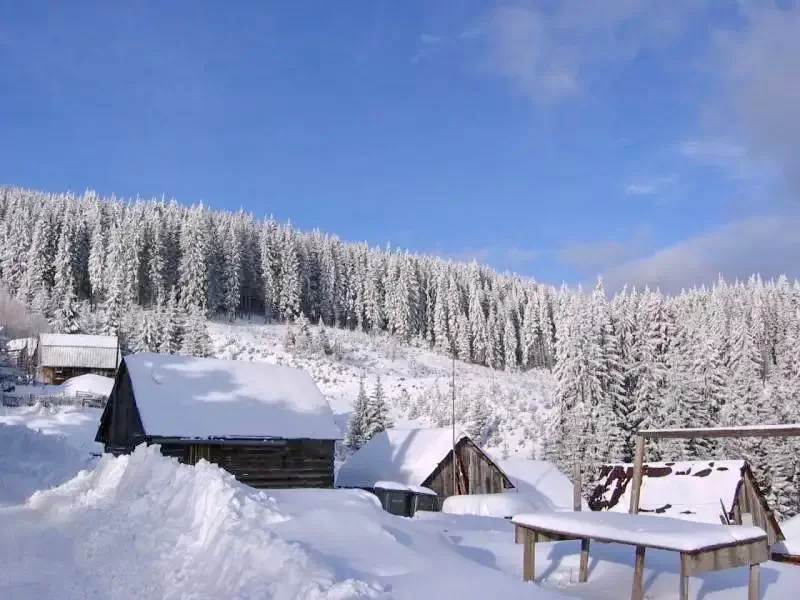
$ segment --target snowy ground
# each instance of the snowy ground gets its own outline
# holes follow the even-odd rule
[[[208,322],[216,357],[244,360],[255,360],[299,366],[309,372],[330,403],[344,432],[358,392],[359,378],[364,375],[366,390],[370,394],[379,374],[387,396],[394,409],[395,424],[403,426],[428,426],[436,424],[428,406],[438,394],[444,398],[447,424],[450,416],[450,385],[452,370],[452,360],[427,349],[405,346],[386,336],[372,336],[358,332],[326,329],[327,335],[339,347],[335,355],[326,356],[318,352],[287,352],[284,348],[286,325],[264,325],[255,320],[232,323]],[[554,385],[550,372],[532,371],[524,373],[509,373],[456,361],[456,410],[464,426],[472,403],[477,397],[485,400],[496,420],[495,434],[481,444],[491,453],[500,457],[507,443],[509,455],[527,457],[536,449],[537,431],[550,408]],[[409,420],[407,410],[400,406],[403,390],[409,395],[412,404],[419,404],[423,407],[419,417]],[[316,336],[318,328],[311,326],[312,336]]]
[[[466,600],[495,598],[615,600],[628,597],[632,578],[633,547],[596,543],[591,550],[589,583],[577,584],[579,546],[572,542],[537,545],[537,585],[521,582],[522,547],[513,543],[512,525],[504,519],[420,512],[415,519],[398,518],[381,510],[374,496],[354,490],[307,490],[257,491],[242,485],[215,465],[186,466],[160,456],[155,449],[140,448],[133,456],[86,462],[97,411],[78,409],[51,411],[9,408],[0,427],[0,489],[10,488],[14,475],[34,466],[42,489],[61,483],[59,487],[34,493],[24,505],[23,498],[8,498],[0,514],[0,599],[33,600],[57,597],[63,600],[163,598],[318,599],[374,598],[419,599],[457,596]],[[676,554],[648,550],[645,577],[647,599],[666,600],[676,597],[679,566]],[[720,600],[746,597],[747,570],[742,569],[691,578],[691,599]],[[764,600],[790,600],[800,585],[800,568],[769,562],[762,567],[762,591]]]

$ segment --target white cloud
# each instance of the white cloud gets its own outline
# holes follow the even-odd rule
[[[800,227],[800,216],[777,215],[766,217],[754,217],[731,223],[699,236],[682,241],[646,257],[630,261],[608,270],[603,274],[609,290],[618,290],[624,285],[660,287],[663,291],[673,293],[692,286],[713,283],[720,273],[727,279],[744,279],[757,272],[766,279],[784,274],[790,277],[800,277],[800,237],[796,234]]]
[[[618,241],[607,241],[596,243],[571,243],[557,252],[558,259],[581,269],[593,269],[617,263],[630,255],[631,249],[629,245]]]
[[[625,186],[624,190],[627,195],[642,196],[651,196],[660,194],[675,183],[676,179],[674,176],[667,176],[663,177],[641,177],[630,180]]]
[[[483,264],[487,264],[499,269],[520,269],[534,263],[543,256],[543,252],[537,249],[514,247],[506,247],[498,245],[492,245],[479,248],[471,248],[455,252],[448,252],[440,253],[453,260],[467,262],[474,260]]]
[[[649,0],[617,0],[603,4],[602,11],[594,0],[565,0],[556,4],[532,2],[495,6],[480,28],[472,28],[470,38],[482,39],[486,46],[482,64],[486,70],[509,80],[523,93],[538,102],[545,104],[555,102],[580,93],[588,87],[591,77],[597,77],[597,67],[632,60],[643,47],[657,47],[680,36],[688,16],[701,7],[699,3],[686,0],[673,0],[669,2],[653,2]]]
[[[430,34],[424,33],[420,35],[420,42],[423,44],[435,44],[441,42],[442,40],[441,36]]]

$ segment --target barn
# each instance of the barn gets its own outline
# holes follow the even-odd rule
[[[640,498],[639,512],[710,523],[724,523],[754,525],[763,529],[767,532],[770,545],[783,540],[784,536],[747,462],[740,460],[714,461],[654,462],[644,465]],[[592,510],[603,510],[619,512],[628,512],[630,504],[630,483],[633,477],[633,464],[610,464],[602,466],[599,478],[591,491],[589,505]]]
[[[465,434],[457,432],[455,442],[455,460],[453,460],[453,434],[450,428],[433,428],[429,429],[391,429],[378,434],[349,458],[338,471],[336,487],[358,488],[372,490],[378,482],[389,481],[406,486],[419,486],[432,490],[442,499],[459,494],[477,494],[498,493],[513,488],[511,481],[498,465]],[[456,483],[454,488],[454,470]]]
[[[113,378],[120,360],[120,350],[117,336],[110,336],[79,334],[44,334],[39,335],[33,361],[36,366],[37,378],[48,384],[60,384],[67,379],[84,374],[94,374]]]
[[[224,360],[144,353],[125,355],[118,371],[111,394],[102,415],[96,441],[103,443],[107,452],[127,453],[140,443],[160,444],[162,454],[176,457],[184,463],[193,464],[202,459],[218,464],[244,483],[259,488],[314,487],[333,487],[335,441],[341,437],[330,406],[310,376],[304,371],[286,366],[255,362]]]

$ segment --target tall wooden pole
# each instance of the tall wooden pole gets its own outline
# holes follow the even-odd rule
[[[640,495],[643,473],[644,449],[644,437],[640,434],[636,436],[636,447],[635,452],[633,477],[629,512],[632,514],[637,514],[639,509]]]

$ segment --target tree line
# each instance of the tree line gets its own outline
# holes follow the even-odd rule
[[[212,211],[201,205],[185,207],[170,199],[122,201],[88,192],[82,195],[52,194],[16,188],[1,188],[0,193],[0,279],[15,297],[48,320],[57,331],[91,330],[117,333],[130,349],[201,354],[210,352],[205,317],[259,316],[270,322],[307,322],[390,335],[406,343],[426,346],[464,361],[506,370],[549,369],[558,383],[545,438],[546,454],[568,471],[575,459],[590,467],[604,462],[631,460],[633,431],[643,427],[726,425],[788,422],[800,419],[800,284],[783,278],[766,282],[755,276],[746,282],[718,282],[670,297],[652,289],[627,289],[609,299],[600,281],[594,290],[558,288],[481,266],[345,241],[318,231],[302,232],[271,218],[259,219],[243,212]],[[748,458],[781,515],[794,514],[800,506],[797,446],[792,440],[667,441],[652,445],[647,459]]]

